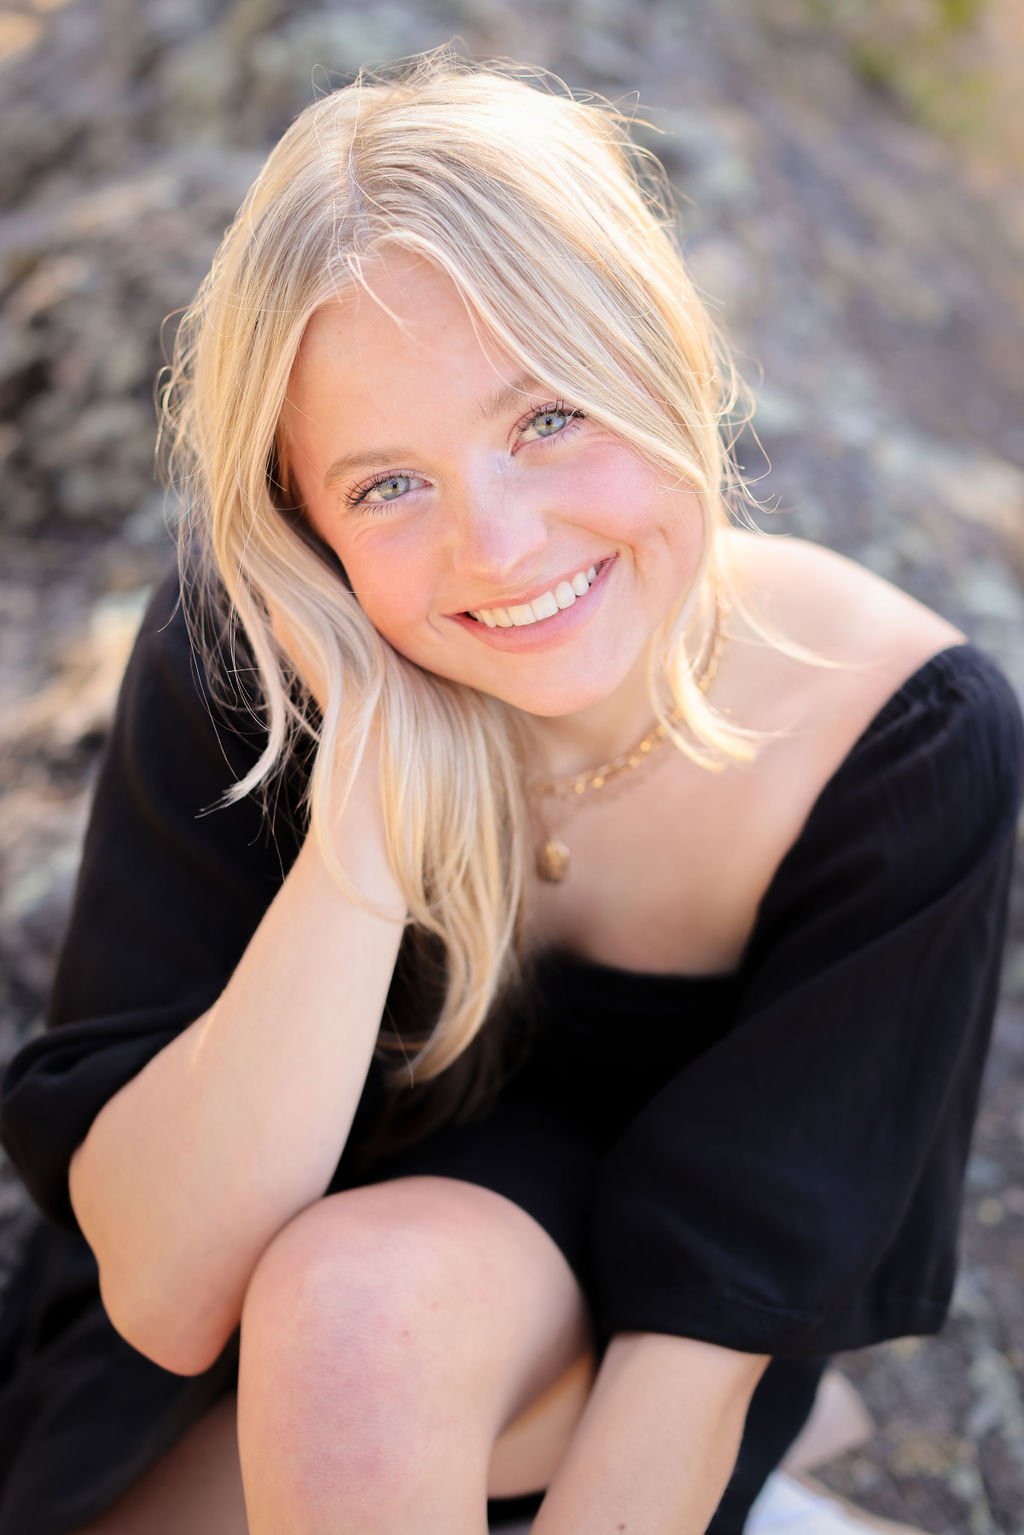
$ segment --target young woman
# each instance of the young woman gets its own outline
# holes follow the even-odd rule
[[[21,1048],[4,1079],[3,1141],[45,1215],[15,1292],[18,1340],[0,1399],[0,1535],[478,1532],[524,1494],[540,1535],[757,1530],[751,1507],[808,1417],[829,1354],[942,1327],[954,1281],[961,1182],[997,993],[1024,754],[1022,712],[997,664],[938,614],[841,556],[740,524],[744,490],[725,432],[739,387],[677,251],[665,184],[615,112],[509,70],[457,63],[445,52],[328,95],[298,118],[269,157],[181,329],[163,404],[171,470],[187,505],[178,567],[155,592],[128,667],[102,769],[45,1033]]]

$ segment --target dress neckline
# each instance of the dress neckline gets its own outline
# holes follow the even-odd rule
[[[785,852],[759,902],[745,948],[738,965],[730,971],[700,973],[650,972],[625,969],[554,946],[543,950],[534,958],[534,965],[546,975],[564,973],[578,983],[590,978],[604,987],[645,986],[653,992],[669,992],[681,987],[726,991],[737,988],[744,977],[748,960],[763,923],[766,907],[794,859],[809,830],[860,752],[883,726],[906,705],[925,693],[934,672],[946,673],[959,652],[968,652],[967,660],[987,660],[984,652],[968,639],[946,646],[917,667],[881,704],[817,794],[797,836]]]

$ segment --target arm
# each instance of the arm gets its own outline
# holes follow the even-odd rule
[[[769,1356],[747,1354],[686,1338],[654,1333],[618,1333],[610,1342],[582,1418],[533,1525],[533,1535],[618,1535],[622,1530],[640,1535],[704,1535],[734,1468],[750,1398],[769,1361]]]
[[[331,881],[310,835],[216,1003],[163,1049],[103,1107],[71,1162],[70,1187],[74,1213],[98,1260],[103,1301],[114,1324],[132,1345],[165,1368],[190,1375],[210,1366],[237,1325],[248,1280],[263,1248],[291,1217],[323,1194],[344,1147],[366,1077],[403,930],[404,908],[386,862],[376,785],[363,782],[338,832],[346,871],[369,898],[396,914],[385,921],[346,901]]]

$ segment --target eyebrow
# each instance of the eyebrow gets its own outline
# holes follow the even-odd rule
[[[390,467],[413,454],[405,447],[397,446],[360,450],[336,459],[327,470],[324,479],[324,489],[331,489],[356,469]],[[526,394],[542,392],[543,386],[530,374],[523,374],[488,397],[479,407],[479,418],[484,421],[491,421],[511,408]]]

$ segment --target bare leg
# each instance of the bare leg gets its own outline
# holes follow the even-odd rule
[[[237,1400],[234,1391],[220,1400],[182,1439],[111,1507],[74,1535],[205,1535],[248,1535],[236,1432]],[[507,1498],[545,1488],[550,1480],[580,1418],[594,1374],[594,1359],[589,1353],[574,1364],[500,1436],[492,1454],[487,1489],[489,1498]]]
[[[249,1535],[237,1442],[237,1398],[233,1391],[220,1400],[186,1435],[111,1506],[74,1535],[233,1535]],[[504,1499],[547,1487],[584,1410],[596,1368],[591,1349],[581,1355],[500,1434],[491,1454],[486,1496]]]
[[[248,1535],[238,1455],[235,1424],[236,1400],[233,1392],[221,1399],[172,1449],[118,1499],[115,1504],[75,1535],[191,1535]]]
[[[82,1535],[183,1535],[248,1535],[236,1433],[237,1400],[233,1391],[214,1406],[169,1453],[143,1476],[112,1507],[75,1533]],[[594,1378],[593,1354],[583,1355],[498,1438],[490,1461],[487,1494],[491,1498],[512,1497],[549,1486],[582,1415]],[[838,1401],[826,1387],[834,1371],[828,1371],[810,1419],[783,1464],[782,1470],[803,1474],[862,1440],[872,1425],[859,1401]]]
[[[492,1459],[499,1439],[591,1346],[589,1317],[579,1285],[555,1242],[522,1209],[490,1190],[449,1178],[414,1176],[326,1197],[294,1219],[266,1250],[249,1286],[242,1318],[238,1410],[240,1460],[251,1535],[382,1535],[412,1528],[420,1535],[484,1535]]]
[[[853,1384],[833,1366],[822,1376],[812,1412],[797,1438],[790,1447],[781,1465],[782,1470],[794,1473],[807,1472],[870,1440],[876,1427]]]

